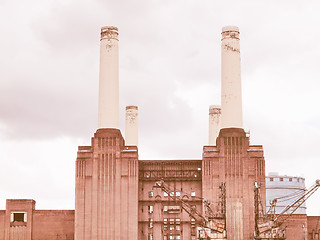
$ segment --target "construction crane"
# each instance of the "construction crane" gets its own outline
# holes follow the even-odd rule
[[[180,203],[182,209],[187,212],[189,216],[197,222],[198,222],[199,226],[197,230],[197,240],[226,240],[226,230],[225,225],[226,227],[225,216],[225,185],[223,182],[220,186],[221,195],[220,196],[220,207],[222,210],[218,215],[212,210],[210,202],[201,197],[204,209],[205,216],[199,211],[195,208],[191,206],[188,202],[179,196],[173,196],[172,191],[164,182],[165,181],[161,180],[156,182],[153,188],[159,188],[166,193],[169,198]]]
[[[275,198],[271,203],[271,206],[267,213],[264,213],[263,210],[260,197],[260,188],[256,182],[255,184],[255,240],[286,240],[286,233],[285,229],[283,225],[287,219],[291,217],[292,215],[307,199],[312,196],[315,191],[317,191],[320,186],[320,180],[316,180],[314,184],[302,194],[291,204],[287,206],[277,215],[275,211],[276,204],[279,198]],[[285,214],[290,210],[291,210],[291,214]]]

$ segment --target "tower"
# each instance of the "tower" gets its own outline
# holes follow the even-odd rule
[[[103,27],[101,30],[100,53],[99,99],[98,128],[91,141],[91,146],[79,146],[77,155],[76,166],[76,185],[75,208],[75,239],[80,240],[101,240],[138,239],[138,228],[137,224],[138,220],[138,150],[136,146],[125,146],[125,142],[119,129],[119,91],[118,68],[118,29],[115,27]]]
[[[216,140],[219,134],[221,123],[221,108],[220,106],[212,105],[209,108],[209,145],[216,145]]]
[[[202,169],[202,185],[203,197],[216,204],[219,202],[219,191],[218,187],[221,183],[225,183],[226,189],[226,220],[227,238],[235,240],[253,239],[254,227],[254,183],[257,182],[261,188],[262,198],[262,202],[265,203],[265,165],[262,146],[258,145],[250,146],[249,138],[242,127],[241,79],[240,72],[239,28],[232,26],[222,28],[222,53],[221,57],[222,61],[221,105],[221,129],[216,142],[216,146],[204,146],[203,150]]]

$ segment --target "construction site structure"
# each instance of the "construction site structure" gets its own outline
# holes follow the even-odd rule
[[[203,198],[196,197],[201,200],[203,204],[202,206],[202,210],[198,210],[189,204],[187,200],[175,195],[169,187],[165,184],[163,180],[155,182],[154,188],[159,188],[165,193],[173,200],[178,202],[179,206],[186,212],[187,212],[193,221],[198,224],[197,231],[197,240],[226,240],[227,238],[226,228],[225,207],[225,185],[223,182],[219,187],[221,192],[220,197],[220,201],[218,206],[216,206],[217,211],[213,210],[210,202]]]
[[[274,209],[275,213],[279,213],[283,211],[286,207],[291,204],[296,195],[302,194],[306,191],[305,180],[303,177],[283,175],[280,175],[276,172],[270,172],[266,177],[266,206],[268,210],[271,207],[273,199],[281,197],[278,201]],[[306,203],[303,203],[299,208],[295,210],[294,214],[306,214]],[[283,198],[282,196],[288,196],[294,195],[291,197]]]
[[[319,189],[320,185],[320,180],[316,180],[314,184],[304,192],[299,191],[273,199],[271,206],[267,212],[265,213],[262,206],[260,196],[260,189],[257,183],[255,185],[255,240],[283,240],[287,239],[286,234],[286,229],[284,224],[287,220],[291,218],[295,211],[303,204]],[[288,205],[279,213],[275,212],[277,202],[282,199],[295,199],[292,203]]]

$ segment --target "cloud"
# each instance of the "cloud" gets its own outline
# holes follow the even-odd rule
[[[75,148],[81,138],[81,144],[89,144],[97,125],[98,80],[99,70],[99,31],[102,26],[113,25],[119,28],[121,126],[124,135],[124,106],[134,104],[139,106],[139,154],[142,159],[162,159],[201,158],[202,148],[207,142],[209,104],[220,104],[220,32],[223,25],[236,25],[240,27],[243,91],[244,127],[251,130],[251,142],[264,145],[267,170],[285,169],[288,175],[303,171],[306,177],[312,179],[316,177],[315,168],[317,143],[319,138],[319,112],[317,108],[320,71],[318,67],[318,58],[320,50],[318,24],[319,18],[317,1],[240,1],[215,2],[211,1],[132,1],[69,1],[34,0],[26,2],[17,1],[1,1],[0,22],[3,36],[0,40],[0,82],[0,135],[2,143],[9,142],[22,148],[22,142],[32,142],[36,144],[28,144],[28,151],[37,151],[40,141],[53,141],[52,149],[60,148],[63,143],[54,141],[58,139],[69,138]],[[44,157],[36,156],[15,163],[22,166],[19,174],[23,175],[23,166],[38,166],[33,161],[49,161],[44,152]],[[75,161],[66,151],[59,155],[62,161]],[[17,153],[6,155],[9,162],[5,168],[10,168],[11,161],[20,157]],[[47,151],[52,151],[48,142]],[[38,195],[42,199],[51,197]],[[47,167],[39,164],[38,169]],[[40,193],[46,190],[38,189]],[[46,177],[39,175],[39,179]]]

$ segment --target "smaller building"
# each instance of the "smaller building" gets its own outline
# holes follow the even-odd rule
[[[273,199],[277,199],[277,203],[275,209],[275,213],[277,214],[281,213],[284,209],[304,194],[306,190],[305,185],[305,179],[302,177],[289,176],[285,175],[280,175],[274,172],[270,173],[266,177],[266,204],[267,212],[270,207]],[[304,203],[292,214],[306,214],[306,203]],[[291,214],[295,206],[294,206],[285,214]]]
[[[35,201],[30,199],[7,199],[6,204],[6,210],[0,210],[0,240],[55,240],[59,239],[64,240],[74,240],[74,210],[35,210]]]

